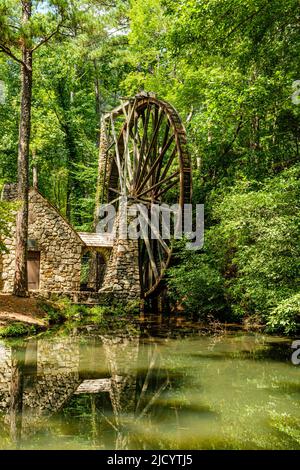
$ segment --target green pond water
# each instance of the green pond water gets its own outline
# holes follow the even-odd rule
[[[146,322],[105,328],[94,325],[66,327],[58,331],[32,338],[15,341],[0,341],[0,448],[43,449],[285,449],[300,449],[300,367],[291,363],[291,340],[243,331],[217,331],[206,334],[196,324],[175,325],[154,320]]]

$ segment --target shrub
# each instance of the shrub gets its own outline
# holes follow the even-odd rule
[[[233,315],[236,319],[253,315],[260,316],[270,328],[280,329],[286,333],[294,331],[297,327],[300,271],[300,219],[299,215],[300,183],[300,165],[297,165],[262,183],[243,180],[228,192],[220,191],[214,198],[212,214],[215,222],[205,233],[204,247],[200,253],[181,251],[180,264],[170,270],[169,285],[172,297],[181,301],[187,309],[202,316],[210,312],[216,316],[224,315],[228,318]]]
[[[0,337],[4,338],[9,337],[17,337],[24,336],[32,334],[35,334],[37,331],[37,326],[35,325],[30,325],[19,322],[14,322],[0,329]]]
[[[284,300],[275,308],[271,312],[269,316],[268,325],[272,330],[277,330],[285,333],[286,334],[296,333],[300,328],[300,294],[297,294],[292,297]]]

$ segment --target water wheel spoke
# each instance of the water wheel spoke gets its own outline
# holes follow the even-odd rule
[[[158,241],[161,245],[164,250],[167,254],[168,256],[171,252],[171,249],[162,238],[159,234],[157,234],[158,240]]]
[[[115,140],[113,140],[115,139],[111,140],[109,144],[108,144],[106,148],[106,152],[108,152],[110,149],[111,151],[111,149],[115,144]]]
[[[169,130],[170,132],[170,124],[169,120],[167,120],[166,125],[164,136],[162,144],[162,145],[161,149],[162,147],[163,149],[166,144],[168,140]]]
[[[133,142],[133,183],[134,181],[135,175],[137,172],[138,163],[140,159],[140,154],[138,146],[138,142],[140,142],[140,138],[136,138],[136,136],[132,133],[132,129],[130,132],[130,137],[132,138]],[[138,137],[140,136],[137,133]]]
[[[161,185],[165,183],[178,176],[180,172],[178,169],[176,172],[175,172],[171,175],[167,177],[163,180],[159,181],[153,185],[149,188],[145,190],[141,193],[138,194],[138,197],[140,197],[152,191]]]
[[[170,254],[171,250],[169,246],[167,244],[162,238],[159,232],[155,226],[156,225],[152,224],[151,220],[145,217],[144,213],[141,210],[140,214],[141,216],[149,227],[150,227],[151,231],[155,236],[158,241],[162,246],[167,254]]]
[[[130,155],[129,144],[128,146],[129,135],[128,131],[124,132],[124,129],[123,131],[123,138],[125,139],[124,154],[124,159],[126,171],[124,177],[126,178],[128,175],[129,179],[129,183],[131,183],[133,179],[133,174],[131,160]]]
[[[173,140],[174,136],[172,136],[169,140],[168,145],[168,149],[165,145],[165,148],[159,155],[154,162],[151,168],[137,190],[137,191],[143,188],[147,182],[151,177],[154,173],[159,164],[162,166],[163,157],[170,146]],[[168,162],[161,179],[163,180],[166,176],[172,162],[175,156],[177,150],[175,146]],[[157,179],[156,177],[156,181],[157,183]]]
[[[172,134],[166,143],[162,148],[162,150],[160,154],[160,157],[163,159],[164,156],[170,147],[173,142],[174,138],[176,137],[174,136],[176,135]]]
[[[129,132],[131,137],[133,141],[133,172],[134,176],[137,170],[138,162],[140,158],[140,154],[138,149],[138,145],[142,146],[141,145],[141,140],[140,136],[138,132],[138,115],[136,111],[134,111],[133,118],[133,132],[131,127],[129,128]]]
[[[158,246],[158,253],[160,264],[162,268],[162,270],[164,270],[166,266],[165,261],[162,250],[161,246]]]
[[[160,198],[161,196],[167,192],[179,182],[176,181],[174,181],[172,182],[156,194],[156,198]]]
[[[148,148],[145,157],[145,159],[138,178],[136,183],[136,187],[139,188],[139,186],[143,186],[143,182],[141,185],[140,182],[146,173],[147,167],[147,166],[151,157],[152,152],[150,151],[153,151],[155,147],[155,141],[157,138],[158,133],[162,119],[163,119],[164,115],[162,111],[160,111],[159,117],[158,117],[152,137]],[[149,172],[148,175],[149,177]]]
[[[146,112],[146,116],[143,123],[143,133],[140,150],[140,154],[136,173],[134,178],[135,182],[139,176],[141,169],[145,150],[147,141],[147,132],[150,115],[151,109],[150,103],[148,103]]]
[[[108,191],[111,191],[121,196],[122,196],[122,192],[112,187],[107,188],[110,190]],[[110,202],[113,203],[113,202],[114,201]]]
[[[170,125],[169,118],[166,123],[166,125],[163,139],[162,144],[160,149],[160,153],[162,153],[163,149],[165,148],[167,144],[169,139],[168,139],[171,126]],[[160,179],[159,178],[161,168],[163,161],[163,159],[161,159],[160,163],[157,169],[156,180]]]
[[[173,162],[177,152],[177,148],[175,146],[171,154],[165,167],[161,176],[162,181],[165,177],[166,177],[171,165],[172,165]]]
[[[136,99],[135,99],[133,104],[130,103],[128,107],[128,113],[125,106],[123,102],[122,104],[123,112],[126,118],[126,123],[125,130],[123,127],[123,137],[125,142],[124,149],[124,154],[126,165],[128,171],[130,182],[132,182],[133,178],[133,173],[131,161],[130,156],[129,142],[130,130],[130,125],[135,111]]]
[[[167,153],[175,139],[175,135],[173,134],[172,134],[168,141],[165,144],[162,148],[161,152],[160,153],[160,158],[159,163],[157,167],[155,178],[156,181],[159,181],[160,177],[160,175],[164,162],[164,157]],[[175,147],[176,149],[176,145],[175,143]]]
[[[144,239],[145,245],[148,253],[150,264],[151,270],[154,275],[154,276],[157,280],[159,276],[157,269],[153,253],[151,247],[150,242],[148,237],[146,236]]]
[[[160,202],[157,198],[155,199],[156,198],[137,197],[133,197],[133,200],[136,202],[140,202],[144,204],[155,205],[161,205],[161,200]],[[172,213],[170,214],[174,214],[174,209],[169,208],[166,206],[165,205],[163,210]],[[174,182],[174,185],[178,183],[176,182]],[[172,185],[173,187],[173,182]]]

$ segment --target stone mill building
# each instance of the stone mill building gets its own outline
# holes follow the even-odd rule
[[[102,269],[110,254],[110,247],[108,242],[101,239],[100,234],[78,233],[48,200],[43,197],[37,189],[31,188],[29,194],[29,212],[28,259],[27,263],[28,275],[28,291],[38,291],[44,294],[52,292],[79,292],[82,288],[82,281],[81,274],[83,261],[88,253],[94,253],[102,263]],[[9,228],[10,236],[3,240],[8,252],[0,254],[0,292],[11,293],[13,289],[15,262],[15,224],[11,223]],[[2,199],[13,202],[16,198],[16,185],[8,184],[3,187]],[[99,288],[95,279],[89,290],[95,290]]]

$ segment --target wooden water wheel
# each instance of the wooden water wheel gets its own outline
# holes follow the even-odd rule
[[[186,131],[176,110],[169,104],[156,98],[153,94],[143,93],[125,102],[104,117],[107,146],[102,202],[112,202],[118,205],[118,198],[125,195],[128,201],[143,204],[148,207],[150,212],[151,204],[178,204],[182,209],[184,204],[191,202],[191,165],[186,142]],[[164,238],[158,232],[154,239],[146,237],[139,241],[139,257],[142,294],[146,298],[157,289],[170,262],[172,251],[172,241]]]

